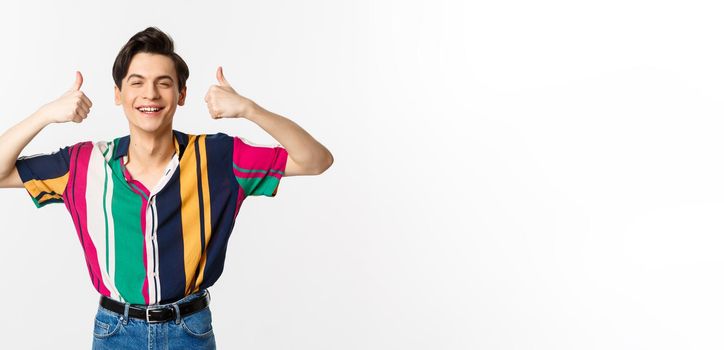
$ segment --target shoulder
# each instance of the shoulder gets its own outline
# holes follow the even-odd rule
[[[208,159],[226,159],[231,156],[234,142],[234,137],[222,132],[218,132],[216,133],[185,134],[188,136],[188,144],[186,147],[191,147],[199,151],[199,153],[207,155]]]
[[[66,154],[71,152],[86,151],[92,151],[100,147],[100,142],[93,141],[87,140],[89,141],[81,141],[63,146],[59,147],[59,149],[53,153],[61,152]]]
[[[219,132],[215,133],[203,134],[200,135],[204,136],[206,141],[209,142],[229,142],[233,141],[233,136],[231,136],[225,133]]]
[[[194,134],[188,134],[190,139],[199,140],[203,139],[206,144],[224,144],[232,146],[236,148],[244,148],[248,147],[257,148],[271,148],[280,147],[281,145],[277,143],[275,144],[263,144],[252,141],[242,136],[232,135],[222,132],[216,132],[218,133]]]
[[[224,133],[220,132],[214,133],[189,133],[177,130],[173,130],[174,133],[177,139],[183,142],[194,142],[203,139],[208,142],[223,141],[233,140],[233,137]]]
[[[234,141],[234,137],[222,132],[218,132],[216,133],[208,133],[188,134],[184,134],[186,138],[185,140],[188,145],[192,145],[196,144],[200,147],[215,148],[231,147]]]

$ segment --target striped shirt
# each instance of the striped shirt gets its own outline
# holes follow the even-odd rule
[[[175,153],[167,165],[158,184],[150,190],[133,178],[126,168],[130,135],[116,138],[112,141],[82,142],[62,148],[52,153],[18,157],[16,166],[25,187],[37,208],[53,203],[64,203],[72,219],[83,250],[92,284],[99,293],[118,301],[148,305],[172,302],[214,284],[222,273],[228,240],[241,205],[247,196],[275,196],[286,165],[288,152],[280,145],[266,146],[253,144],[245,139],[220,133],[193,135],[173,130]]]

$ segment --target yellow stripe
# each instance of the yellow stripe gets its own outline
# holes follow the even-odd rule
[[[200,232],[199,227],[199,200],[197,188],[196,157],[194,144],[198,135],[189,135],[189,141],[184,154],[180,162],[181,213],[184,248],[185,290],[188,292],[191,287],[198,262],[201,255],[201,249],[199,237]]]
[[[202,135],[198,141],[201,164],[201,176],[203,203],[204,227],[205,250],[202,255],[199,268],[200,270],[196,285],[194,289],[194,292],[198,291],[203,279],[207,256],[207,251],[211,233],[211,221],[210,194],[208,176],[208,171],[207,156],[205,142],[206,135]]]
[[[24,186],[33,197],[37,198],[43,192],[54,192],[59,195],[62,195],[68,181],[68,177],[69,173],[67,172],[62,176],[58,177],[49,179],[39,180],[33,179],[28,181],[24,183]]]

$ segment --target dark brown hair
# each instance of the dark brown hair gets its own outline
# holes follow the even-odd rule
[[[128,72],[129,67],[132,59],[136,54],[141,52],[165,55],[173,60],[176,71],[179,93],[184,88],[189,75],[188,66],[180,56],[174,52],[174,44],[172,39],[167,35],[156,27],[149,27],[144,30],[135,34],[129,40],[121,49],[118,54],[113,65],[112,72],[114,81],[119,90],[122,88],[122,81]]]

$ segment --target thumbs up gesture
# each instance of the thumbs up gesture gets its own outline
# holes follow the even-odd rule
[[[76,79],[69,90],[65,92],[62,96],[55,100],[44,105],[36,112],[52,123],[61,123],[71,121],[78,123],[82,122],[87,116],[93,103],[90,100],[80,89],[83,82],[83,78],[80,72],[76,70]]]
[[[209,89],[204,99],[207,105],[211,117],[215,119],[224,118],[245,118],[254,106],[254,102],[238,94],[231,86],[225,78],[221,67],[218,67],[216,77],[219,85],[212,85]]]

